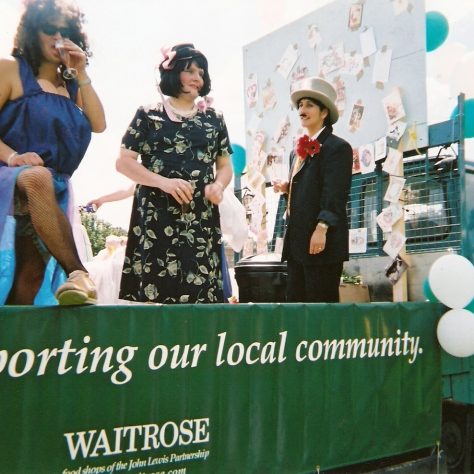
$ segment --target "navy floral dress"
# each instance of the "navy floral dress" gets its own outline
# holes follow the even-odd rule
[[[155,303],[223,303],[222,277],[220,256],[221,236],[218,208],[204,197],[204,187],[214,181],[214,165],[218,156],[227,156],[232,153],[224,118],[212,108],[199,112],[193,117],[176,123],[169,119],[161,103],[156,106],[138,109],[122,140],[122,147],[140,153],[142,165],[151,171],[169,178],[180,178],[190,182],[194,188],[193,199],[188,207],[182,208],[172,196],[157,188],[138,185],[135,192],[120,290],[120,298],[131,301]]]

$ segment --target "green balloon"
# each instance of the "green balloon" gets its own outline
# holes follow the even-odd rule
[[[232,144],[233,153],[232,154],[232,160],[233,170],[235,175],[240,176],[243,172],[245,168],[246,164],[246,152],[244,148],[240,145],[236,144]]]
[[[436,49],[442,44],[443,44],[447,37],[449,32],[449,25],[447,20],[445,16],[440,13],[436,11],[431,11],[426,13],[426,48],[428,53]]]

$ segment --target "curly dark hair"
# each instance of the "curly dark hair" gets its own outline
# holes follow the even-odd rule
[[[69,39],[79,46],[85,53],[88,58],[92,56],[89,46],[87,36],[82,28],[84,21],[84,14],[74,5],[64,0],[24,0],[24,12],[20,20],[15,37],[12,55],[23,57],[32,68],[36,77],[38,70],[43,58],[40,45],[38,39],[38,35],[41,27],[49,22],[58,18],[64,18],[71,33]]]
[[[197,66],[204,71],[203,80],[203,85],[198,94],[203,97],[210,93],[211,87],[211,81],[208,70],[208,63],[206,57],[199,51],[195,49],[193,43],[184,43],[173,47],[171,51],[176,51],[176,55],[171,63],[171,69],[164,69],[162,63],[159,65],[160,77],[160,87],[163,93],[168,96],[177,97],[182,91],[183,86],[180,79],[180,73],[188,68],[192,63],[196,63]]]

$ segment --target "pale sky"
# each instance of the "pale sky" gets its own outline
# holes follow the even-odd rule
[[[232,143],[245,145],[244,99],[243,92],[243,47],[248,44],[327,4],[331,0],[186,0],[76,0],[86,16],[86,28],[94,55],[90,60],[89,74],[105,108],[108,128],[103,134],[93,134],[92,142],[83,161],[72,179],[77,204],[84,204],[91,199],[127,186],[129,180],[115,171],[115,160],[118,154],[121,139],[138,106],[158,101],[154,79],[154,66],[161,60],[160,47],[183,42],[192,42],[208,57],[214,105],[224,113]],[[474,51],[473,35],[469,33],[474,25],[474,2],[470,0],[426,0],[426,11],[435,10],[445,14],[450,24],[449,41],[462,45],[459,52]],[[441,61],[453,61],[453,55],[435,51],[428,54],[428,81],[429,119],[430,123],[448,119],[455,102],[450,96],[450,87],[437,76]],[[0,0],[0,56],[9,54],[21,10],[21,0]],[[97,213],[100,218],[127,229],[131,204],[131,198],[121,202],[105,204]],[[437,98],[430,104],[430,95]]]

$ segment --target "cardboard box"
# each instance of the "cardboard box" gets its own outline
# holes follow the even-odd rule
[[[339,289],[340,303],[359,303],[370,302],[369,290],[367,285],[359,284],[348,284],[340,283]]]

